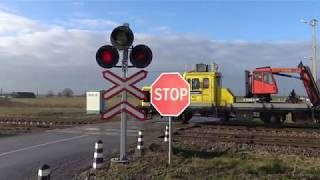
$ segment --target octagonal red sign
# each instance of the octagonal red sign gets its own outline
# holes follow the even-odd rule
[[[157,110],[162,116],[178,116],[189,106],[190,102],[190,85],[179,73],[175,72],[173,73],[163,73],[155,80],[151,86],[151,103]]]

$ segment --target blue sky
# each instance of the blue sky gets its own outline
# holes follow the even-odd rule
[[[301,19],[311,20],[313,18],[320,20],[320,1],[189,1],[176,0],[170,1],[151,0],[147,1],[101,1],[94,0],[88,1],[54,0],[0,0],[0,63],[0,88],[7,92],[16,91],[38,91],[43,94],[52,89],[56,93],[67,87],[74,89],[79,94],[91,89],[104,89],[110,86],[101,76],[102,69],[95,63],[95,53],[100,46],[109,43],[109,34],[113,28],[124,22],[128,22],[135,33],[135,44],[141,43],[146,44],[152,49],[154,57],[151,65],[145,68],[150,72],[148,78],[141,84],[149,84],[162,72],[178,71],[183,72],[185,68],[189,69],[197,63],[217,63],[223,75],[223,85],[230,88],[236,95],[242,95],[244,90],[242,77],[245,69],[252,69],[263,66],[280,67],[295,67],[301,61],[308,66],[311,62],[303,57],[311,57],[311,27],[301,22]],[[301,82],[289,80],[279,84],[280,93],[285,93],[299,86],[298,93],[304,93]],[[130,69],[130,73],[134,73],[136,69]]]
[[[129,22],[136,32],[153,34],[166,32],[177,33],[189,33],[221,40],[233,40],[238,39],[242,40],[263,41],[277,41],[300,40],[306,40],[310,39],[310,28],[299,21],[303,18],[308,20],[316,17],[320,17],[320,1],[313,1],[167,1],[101,1],[96,0],[88,1],[36,0],[27,1],[19,0],[17,1],[11,0],[9,1],[2,1],[2,5],[17,12],[19,14],[42,22],[46,24],[55,24],[68,19],[80,18],[95,19],[106,19],[121,23],[122,22]],[[105,30],[106,26],[84,27],[80,27],[79,28],[95,30]],[[73,29],[76,26],[64,25]]]

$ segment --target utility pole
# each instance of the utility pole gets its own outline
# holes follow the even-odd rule
[[[311,27],[312,25],[312,52],[313,56],[312,54],[313,61],[312,59],[313,65],[312,70],[313,72],[314,80],[317,81],[317,55],[316,38],[316,30],[317,22],[319,22],[315,19],[313,19],[310,22]]]
[[[317,19],[313,19],[309,21],[309,22],[305,20],[301,21],[303,22],[310,25],[312,28],[312,73],[315,81],[317,81],[317,54],[316,37],[316,28],[318,21]]]

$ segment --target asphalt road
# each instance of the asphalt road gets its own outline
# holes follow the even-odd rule
[[[93,161],[94,143],[100,139],[104,142],[104,154],[110,157],[110,153],[119,151],[120,129],[120,122],[109,122],[100,124],[90,125],[65,129],[61,129],[49,130],[44,132],[10,137],[6,137],[0,138],[0,179],[11,180],[36,179],[39,166],[44,163],[50,165],[52,173],[50,178],[62,180],[67,179],[72,179],[78,172],[91,166]],[[129,120],[128,123],[128,142],[132,143],[137,141],[138,130],[143,128],[143,123]]]

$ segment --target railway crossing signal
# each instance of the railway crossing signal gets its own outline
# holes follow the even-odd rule
[[[122,50],[128,49],[132,44],[134,39],[134,35],[131,29],[126,25],[121,25],[123,26],[119,26],[112,31],[110,38],[110,40],[113,46],[115,46],[117,49]]]
[[[172,146],[172,116],[178,116],[189,106],[190,102],[190,86],[188,82],[178,73],[163,73],[151,84],[151,103],[159,113],[160,115],[165,116],[169,116],[169,147],[168,160],[168,164],[171,164]]]
[[[108,70],[107,70],[103,72],[103,74],[104,78],[108,80],[114,84],[114,86],[103,93],[103,96],[106,100],[111,98],[119,94],[119,93],[124,91],[129,93],[139,99],[145,99],[146,97],[144,92],[135,86],[133,85],[136,83],[140,81],[145,78],[146,78],[147,74],[147,71],[141,70],[138,72],[125,79],[124,79],[120,77]],[[123,110],[127,113],[140,120],[142,120],[146,119],[145,115],[146,114],[141,111],[137,109],[132,105],[126,101],[123,101],[105,111],[102,116],[102,119],[106,120],[110,119],[121,112],[121,107],[123,104]]]
[[[143,45],[138,45],[134,47],[133,48],[130,55],[130,61],[132,64],[134,66],[138,68],[144,68],[150,64],[152,59],[152,53],[151,49],[147,46]]]
[[[108,70],[107,70],[103,72],[103,74],[104,78],[108,80],[114,84],[114,86],[108,90],[104,92],[104,94],[103,95],[106,100],[111,98],[123,91],[129,92],[132,95],[139,99],[145,99],[145,93],[134,85],[136,83],[147,77],[147,71],[142,70],[136,73],[125,79],[124,79],[120,77]]]
[[[123,68],[123,66],[117,66],[119,59],[119,55],[118,50],[126,51],[126,57],[128,54],[128,49],[131,49],[130,56],[130,61],[133,66],[128,66],[126,59],[125,66],[128,67],[145,68],[151,63],[153,56],[151,49],[147,45],[141,44],[136,46],[132,46],[134,36],[132,30],[128,26],[124,25],[118,27],[113,30],[111,34],[110,39],[112,45],[105,45],[99,48],[96,54],[96,60],[99,66],[103,68],[109,68],[118,67]]]
[[[127,102],[124,101],[117,104],[112,107],[111,107],[106,111],[104,113],[102,117],[102,119],[106,119],[106,120],[110,119],[116,115],[124,111],[129,114],[138,119],[143,120],[146,118],[144,113],[137,109],[132,105],[128,102]],[[124,105],[124,109],[122,111],[122,105]]]
[[[119,54],[116,48],[112,46],[108,45],[106,45],[99,48],[96,54],[96,60],[99,65],[104,68],[110,68],[115,67],[119,60]]]
[[[122,78],[108,70],[103,71],[103,77],[115,85],[104,93],[104,99],[109,99],[120,93],[122,94],[122,101],[102,113],[101,119],[108,120],[121,112],[121,125],[120,148],[120,159],[111,159],[115,162],[127,162],[127,113],[138,119],[143,120],[145,119],[145,114],[129,103],[127,99],[127,92],[139,99],[146,99],[145,94],[138,88],[133,85],[147,77],[147,71],[142,70],[128,77],[128,68],[134,67],[139,68],[145,68],[152,62],[152,51],[148,46],[142,45],[132,46],[134,39],[134,35],[132,31],[129,27],[129,24],[125,23],[125,24],[117,27],[113,30],[110,37],[111,45],[105,45],[99,48],[96,54],[96,60],[99,66],[103,68],[112,68],[116,67],[122,69]],[[117,65],[119,61],[119,51],[122,51],[122,58],[121,65]],[[128,65],[129,54],[130,52],[130,58],[131,66]]]

